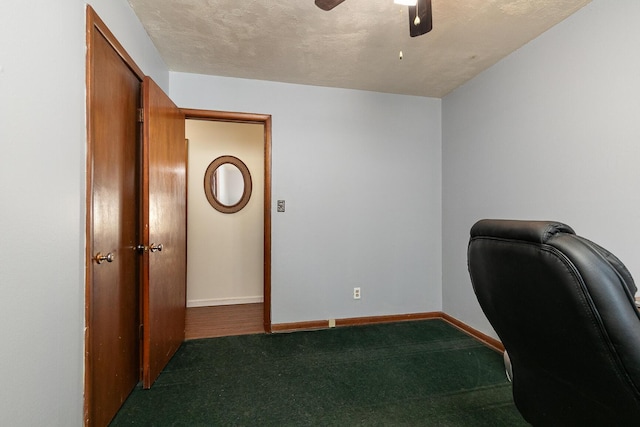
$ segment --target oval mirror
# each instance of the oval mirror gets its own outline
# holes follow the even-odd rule
[[[232,206],[238,203],[241,199],[244,192],[244,180],[240,169],[236,166],[230,163],[224,163],[217,167],[211,176],[211,183],[210,183],[215,199],[224,206]]]
[[[234,213],[240,211],[248,202],[250,198],[252,187],[251,176],[247,167],[241,160],[233,156],[221,156],[210,163],[205,173],[204,182],[204,188],[207,199],[213,208],[223,213]]]

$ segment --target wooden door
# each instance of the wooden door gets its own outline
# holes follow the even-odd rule
[[[139,380],[140,374],[139,337],[138,333],[139,317],[139,257],[135,249],[139,241],[139,188],[138,161],[139,133],[136,117],[140,99],[140,80],[126,63],[103,33],[98,30],[92,19],[87,40],[90,47],[88,74],[88,143],[87,239],[86,334],[85,423],[89,425],[107,425]]]
[[[144,127],[143,146],[143,186],[142,211],[144,240],[149,249],[144,256],[142,279],[143,347],[143,387],[149,388],[184,340],[186,296],[186,164],[185,117],[163,91],[150,78],[145,77],[143,84]]]

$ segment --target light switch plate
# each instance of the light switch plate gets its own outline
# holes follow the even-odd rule
[[[285,212],[285,200],[277,200],[277,212]]]

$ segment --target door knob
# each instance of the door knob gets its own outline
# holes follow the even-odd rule
[[[105,255],[104,255],[100,252],[96,254],[94,258],[98,265],[106,261],[110,263],[115,259],[115,255],[111,252]]]
[[[149,247],[149,249],[151,252],[155,252],[162,251],[163,249],[163,244],[160,244],[156,245],[153,243],[151,243]]]

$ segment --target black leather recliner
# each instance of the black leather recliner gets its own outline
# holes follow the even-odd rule
[[[634,300],[636,288],[630,273],[618,258],[596,244],[575,234],[571,227],[558,222],[501,220],[481,220],[472,227],[468,250],[468,266],[473,287],[481,307],[508,352],[513,372],[513,395],[516,406],[527,422],[536,425],[605,425],[609,426],[640,425],[640,316]]]

